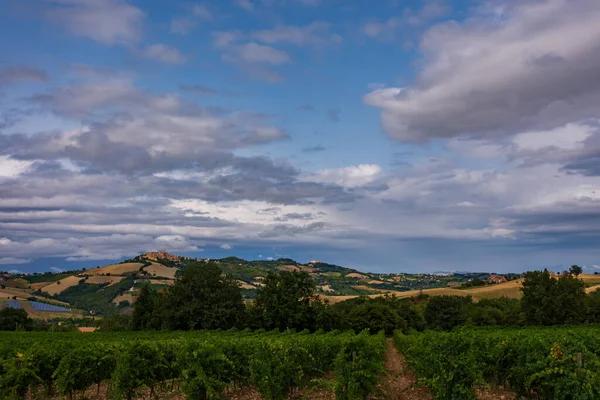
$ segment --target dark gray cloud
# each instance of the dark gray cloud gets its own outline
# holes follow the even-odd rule
[[[332,109],[334,108],[327,110],[327,118],[331,121],[335,122],[339,122],[340,120],[340,112],[342,112],[338,109]]]
[[[181,90],[198,94],[207,95],[222,94],[222,92],[218,90],[206,86],[195,84],[193,85],[181,85],[179,86],[180,90]]]
[[[301,111],[314,112],[316,111],[316,108],[313,106],[309,104],[305,104],[298,107],[299,108],[297,109]]]
[[[326,149],[327,148],[322,145],[314,145],[316,146],[311,146],[303,148],[302,151],[306,153],[310,153],[319,152],[325,151]]]
[[[49,82],[49,77],[46,72],[35,67],[23,65],[7,67],[0,68],[0,86],[5,85],[22,82]]]
[[[311,233],[317,231],[323,230],[325,227],[325,223],[321,222],[315,222],[310,224],[302,226],[290,225],[283,224],[274,226],[274,227],[268,230],[264,231],[259,234],[260,237],[265,238],[292,236],[291,237],[301,234]]]

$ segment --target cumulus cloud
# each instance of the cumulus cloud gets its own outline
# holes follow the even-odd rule
[[[226,250],[230,250],[234,247],[228,244],[223,244],[219,246],[221,249]]]
[[[97,0],[93,1],[81,0],[48,0],[55,5],[47,11],[47,17],[58,25],[67,29],[75,35],[85,37],[106,45],[121,44],[128,44],[136,42],[141,38],[142,26],[145,15],[141,10],[121,0]]]
[[[407,141],[425,141],[436,138],[448,138],[460,135],[483,138],[488,137],[496,138],[528,130],[546,130],[591,117],[598,117],[600,113],[595,105],[600,98],[600,26],[596,23],[600,15],[600,8],[595,0],[583,0],[575,4],[559,0],[550,0],[541,2],[523,2],[507,8],[501,24],[497,23],[497,16],[476,16],[461,23],[451,22],[436,26],[429,30],[421,41],[421,47],[425,60],[425,67],[411,86],[378,89],[365,96],[365,103],[382,109],[382,123],[387,133],[394,138]]]
[[[149,45],[144,49],[143,54],[146,58],[152,59],[158,61],[168,64],[180,64],[184,63],[186,59],[184,55],[180,51],[175,48],[165,44],[159,43],[157,44]]]

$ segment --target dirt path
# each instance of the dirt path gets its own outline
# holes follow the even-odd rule
[[[377,400],[392,399],[399,400],[431,400],[433,397],[429,389],[417,386],[416,380],[408,368],[404,356],[399,353],[394,344],[392,339],[388,338],[386,342],[386,352],[384,356],[384,366],[386,373],[382,378],[379,388],[382,393],[373,397]]]

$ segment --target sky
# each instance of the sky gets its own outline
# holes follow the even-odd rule
[[[596,0],[223,0],[202,1],[124,0],[2,0],[0,18],[0,270],[59,271],[106,264],[148,251],[161,250],[188,256],[217,258],[233,255],[249,259],[293,258],[303,263],[315,259],[372,272],[448,272],[452,271],[515,272],[541,268],[558,269],[577,263],[592,273],[600,262],[600,2]]]

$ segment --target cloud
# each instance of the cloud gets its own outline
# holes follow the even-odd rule
[[[331,121],[335,122],[339,122],[340,120],[340,111],[341,110],[332,108],[327,111],[327,118]]]
[[[223,244],[219,246],[221,249],[226,250],[230,250],[234,247],[228,244]]]
[[[181,90],[191,92],[198,94],[206,95],[215,94],[221,94],[222,92],[220,91],[206,86],[200,85],[194,84],[196,85],[180,85],[179,88]]]
[[[53,22],[67,29],[76,36],[85,37],[106,45],[121,44],[128,44],[136,42],[141,38],[143,21],[146,15],[141,10],[121,0],[99,0],[95,1],[79,0],[48,0],[56,6],[47,11],[47,17]]]
[[[170,28],[171,32],[177,34],[186,35],[190,33],[198,24],[202,22],[211,21],[214,17],[212,12],[206,7],[202,5],[196,4],[189,8],[188,12],[188,16],[180,17],[173,18],[171,22]]]
[[[254,9],[254,4],[252,1],[248,0],[236,0],[235,3],[240,7],[246,10],[247,11],[253,11]]]
[[[372,19],[364,23],[361,27],[361,32],[365,35],[372,38],[382,37],[385,38],[392,38],[401,24],[401,19],[397,17],[390,17],[389,19],[382,21],[376,19]]]
[[[48,268],[50,269],[50,270],[55,273],[60,273],[64,272],[64,270],[60,268],[52,266]]]
[[[14,257],[0,257],[0,265],[13,265],[30,263],[31,259],[18,258]]]
[[[234,46],[229,48],[227,53],[223,56],[224,60],[232,62],[259,64],[261,63],[273,65],[280,65],[288,63],[291,61],[289,54],[284,51],[276,49],[272,47],[252,42]]]
[[[271,45],[280,43],[285,44],[290,44],[298,46],[320,46],[328,44],[340,44],[343,40],[340,35],[330,33],[331,24],[321,21],[316,21],[304,26],[298,26],[284,25],[278,26],[272,29],[264,30],[255,30],[250,33],[250,37],[255,40]]]
[[[327,148],[321,145],[314,145],[316,146],[311,146],[303,148],[302,151],[307,153],[320,152],[327,150],[325,149]]]
[[[306,178],[313,182],[332,183],[345,187],[351,187],[362,186],[372,182],[381,174],[382,170],[380,166],[373,164],[360,164],[360,165],[334,169],[328,169],[317,171],[317,172],[306,177]]]
[[[599,117],[600,111],[594,106],[600,98],[600,26],[596,22],[600,16],[600,8],[594,0],[582,0],[575,5],[558,0],[517,3],[502,15],[503,23],[497,23],[497,16],[478,15],[461,23],[444,23],[430,29],[420,43],[425,60],[424,68],[411,87],[378,89],[365,96],[365,103],[382,109],[382,121],[385,131],[392,137],[400,140],[418,142],[438,138],[465,136],[476,138],[497,138],[529,130],[546,130],[591,117]],[[498,65],[506,66],[499,70]]]
[[[316,108],[313,106],[309,104],[306,104],[299,106],[298,109],[299,110],[303,111],[312,112],[316,111]]]
[[[16,66],[0,68],[0,86],[24,82],[48,82],[49,78],[45,71],[37,68],[25,65]]]
[[[151,59],[162,62],[168,64],[180,64],[184,63],[186,59],[184,55],[180,53],[177,49],[165,44],[160,43],[147,46],[144,50],[143,54],[146,58]]]

